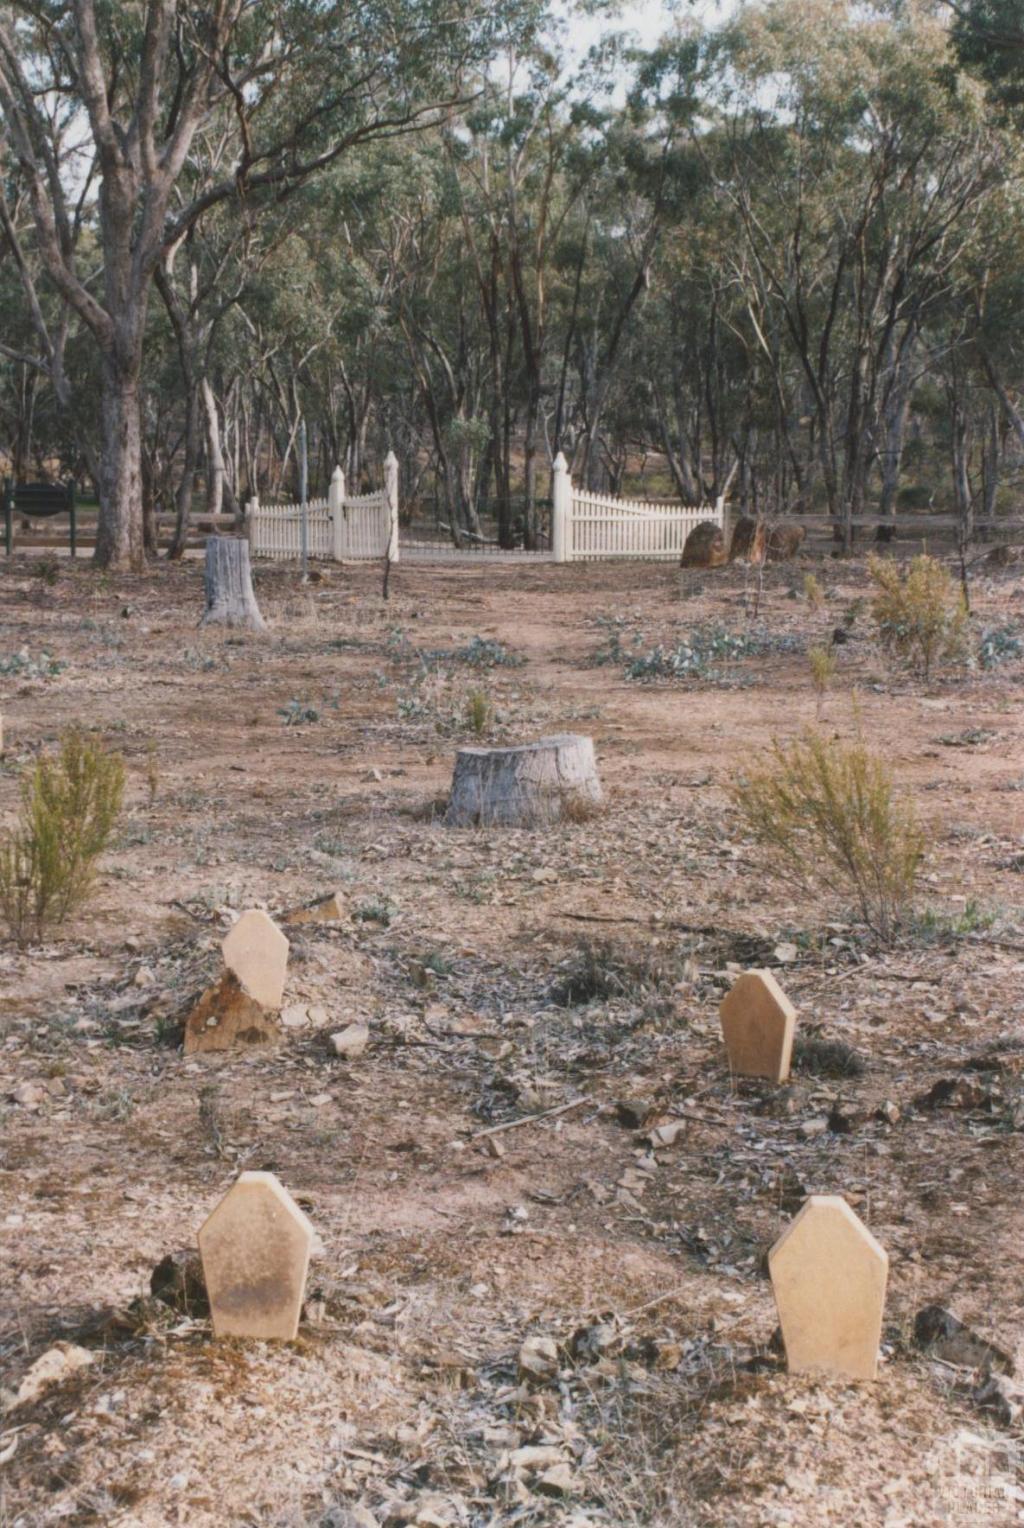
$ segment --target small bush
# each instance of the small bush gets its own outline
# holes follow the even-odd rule
[[[824,605],[824,593],[816,576],[812,572],[804,575],[803,584],[804,594],[808,604],[814,612],[820,611]]]
[[[817,697],[817,710],[820,717],[825,696],[836,673],[836,657],[833,648],[818,645],[809,649],[808,656],[813,686]]]
[[[733,782],[730,794],[748,828],[766,853],[769,871],[806,891],[854,901],[863,920],[882,940],[889,941],[911,911],[917,870],[923,853],[923,837],[910,810],[895,799],[892,774],[884,760],[859,742],[848,744],[810,733],[786,749],[776,743],[766,763]]]
[[[872,611],[882,645],[888,651],[896,653],[927,679],[936,660],[964,658],[967,648],[967,614],[963,600],[946,569],[933,557],[922,555],[914,558],[905,572],[892,561],[876,557],[869,558],[868,571],[877,591],[872,601]]]
[[[978,648],[978,659],[982,668],[986,670],[992,669],[1007,661],[1016,661],[1024,658],[1024,638],[1013,626],[986,628],[981,635]]]
[[[492,706],[485,691],[477,689],[469,694],[466,707],[466,721],[471,731],[477,736],[484,735],[492,719]]]
[[[61,924],[87,899],[94,882],[98,859],[109,843],[124,796],[124,765],[119,755],[108,754],[98,742],[88,740],[77,730],[64,735],[57,759],[40,759],[23,785],[19,825],[0,843],[0,910],[11,933],[21,946],[42,935],[48,927]]]

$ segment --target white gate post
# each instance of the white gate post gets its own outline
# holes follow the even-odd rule
[[[332,523],[332,556],[335,561],[342,561],[344,554],[344,517],[343,502],[345,494],[345,480],[341,465],[336,465],[330,481],[328,499]]]
[[[551,541],[552,561],[562,563],[572,559],[571,534],[572,500],[572,481],[564,455],[560,450],[552,465],[552,520]]]
[[[716,503],[717,518],[722,530],[723,539],[727,555],[730,549],[731,541],[731,515],[724,495],[720,495]]]
[[[389,451],[384,463],[385,498],[389,513],[389,533],[387,551],[387,560],[391,563],[397,563],[399,559],[399,505],[398,492],[399,464],[393,451]]]
[[[257,522],[260,507],[257,493],[253,493],[246,505],[245,516],[245,524],[246,532],[254,553],[260,550],[256,543],[259,529]]]

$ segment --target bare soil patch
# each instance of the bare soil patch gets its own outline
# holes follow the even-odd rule
[[[741,569],[697,575],[663,567],[396,567],[383,605],[377,569],[340,569],[303,588],[291,572],[256,570],[264,637],[200,630],[201,572],[194,564],[123,580],[65,567],[51,588],[19,560],[0,574],[0,699],[8,748],[0,766],[0,813],[16,809],[19,770],[75,720],[124,752],[129,805],[93,904],[58,941],[0,955],[2,1358],[7,1389],[57,1340],[94,1348],[98,1361],[0,1422],[3,1523],[132,1525],[358,1525],[999,1523],[1018,1520],[1022,1437],[971,1403],[972,1375],[924,1357],[911,1340],[916,1311],[944,1303],[1021,1363],[1024,1223],[1024,759],[1020,662],[917,682],[885,660],[856,612],[822,724],[885,749],[929,829],[920,928],[898,949],[879,951],[837,909],[804,903],[765,880],[724,801],[730,771],[816,718],[806,653],[868,592],[862,563],[816,565],[828,599],[818,614],[801,597],[801,568],[770,568],[756,622]],[[273,1169],[312,1217],[321,1239],[299,1342],[283,1347],[213,1344],[208,1325],[148,1299],[152,1267],[183,1247],[241,1168]],[[844,1192],[891,1255],[880,1381],[860,1387],[791,1379],[771,1341],[776,1319],[763,1254],[809,1191]],[[183,1059],[175,1026],[237,908],[292,908],[338,886],[351,911],[343,923],[294,927],[286,1000],[313,1013],[275,1052]],[[607,801],[601,814],[548,831],[448,830],[439,820],[459,742],[522,741],[565,730],[593,735]],[[771,965],[799,1008],[797,1069],[784,1089],[729,1079],[716,1007],[736,971]],[[721,651],[674,679],[625,678],[635,660],[680,647],[697,629],[759,636],[756,652]],[[1024,580],[1007,568],[975,588],[980,623],[1024,623]],[[560,1372],[545,1383],[520,1380],[516,1354],[531,1334],[555,1339]],[[357,1062],[333,1058],[326,1034],[358,1019],[371,1024],[371,1046]],[[534,1445],[569,1467],[565,1494],[516,1452]],[[579,1106],[489,1138],[481,1130],[580,1099]],[[686,1122],[672,1146],[650,1151],[647,1131],[671,1119]],[[471,728],[474,691],[489,703],[482,740]]]

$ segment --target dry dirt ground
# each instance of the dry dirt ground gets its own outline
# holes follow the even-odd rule
[[[978,1374],[920,1352],[914,1313],[938,1301],[1022,1362],[1024,887],[1023,663],[915,680],[886,660],[871,639],[864,563],[817,562],[824,609],[803,598],[805,564],[770,570],[756,621],[740,569],[695,576],[664,566],[395,568],[386,606],[377,569],[337,569],[305,588],[291,571],[260,569],[257,591],[270,631],[258,639],[200,630],[201,570],[195,563],[127,580],[63,566],[54,585],[17,559],[0,574],[0,701],[5,727],[0,812],[16,809],[19,772],[76,720],[123,752],[130,778],[124,821],[89,909],[46,947],[0,949],[2,1356],[8,1407],[0,1422],[4,1528],[67,1524],[362,1528],[372,1525],[1002,1524],[1024,1520],[1021,1426],[977,1405]],[[723,791],[733,770],[816,720],[806,647],[852,619],[821,725],[847,736],[856,728],[886,752],[929,831],[917,927],[885,952],[850,924],[848,910],[783,890],[764,875]],[[320,1238],[299,1341],[283,1346],[213,1343],[208,1325],[149,1298],[150,1270],[182,1246],[243,1168],[273,1169],[310,1214]],[[844,1192],[892,1259],[880,1378],[862,1386],[790,1378],[772,1341],[776,1320],[763,1254],[810,1191]],[[293,932],[287,996],[292,1024],[277,1052],[184,1060],[175,1027],[238,908],[284,909],[338,886],[351,916]],[[600,816],[551,832],[446,830],[438,814],[472,712],[491,742],[572,729],[593,735],[608,801]],[[798,1005],[801,1043],[790,1087],[730,1081],[716,1009],[736,971],[773,966]],[[708,625],[762,634],[764,650],[650,684],[624,677],[626,663]],[[89,1348],[95,1361],[29,1404],[9,1405],[31,1363],[60,1341]],[[1024,581],[1012,567],[976,580],[977,625],[1024,628]],[[534,1335],[558,1344],[558,1372],[534,1381],[516,1371],[520,1345]],[[369,1021],[372,1043],[357,1062],[333,1059],[326,1036],[355,1018]],[[576,1100],[574,1108],[489,1138],[477,1132]],[[674,1146],[650,1151],[647,1129],[682,1120]]]

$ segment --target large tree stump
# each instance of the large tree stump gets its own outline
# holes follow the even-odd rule
[[[201,624],[217,624],[262,631],[265,626],[252,588],[248,540],[242,537],[212,536],[206,541],[205,576],[206,608]]]
[[[544,738],[533,744],[501,748],[465,747],[457,752],[450,799],[445,820],[449,826],[546,826],[565,819],[573,820],[593,809],[602,799],[592,740],[582,735],[564,734]]]

